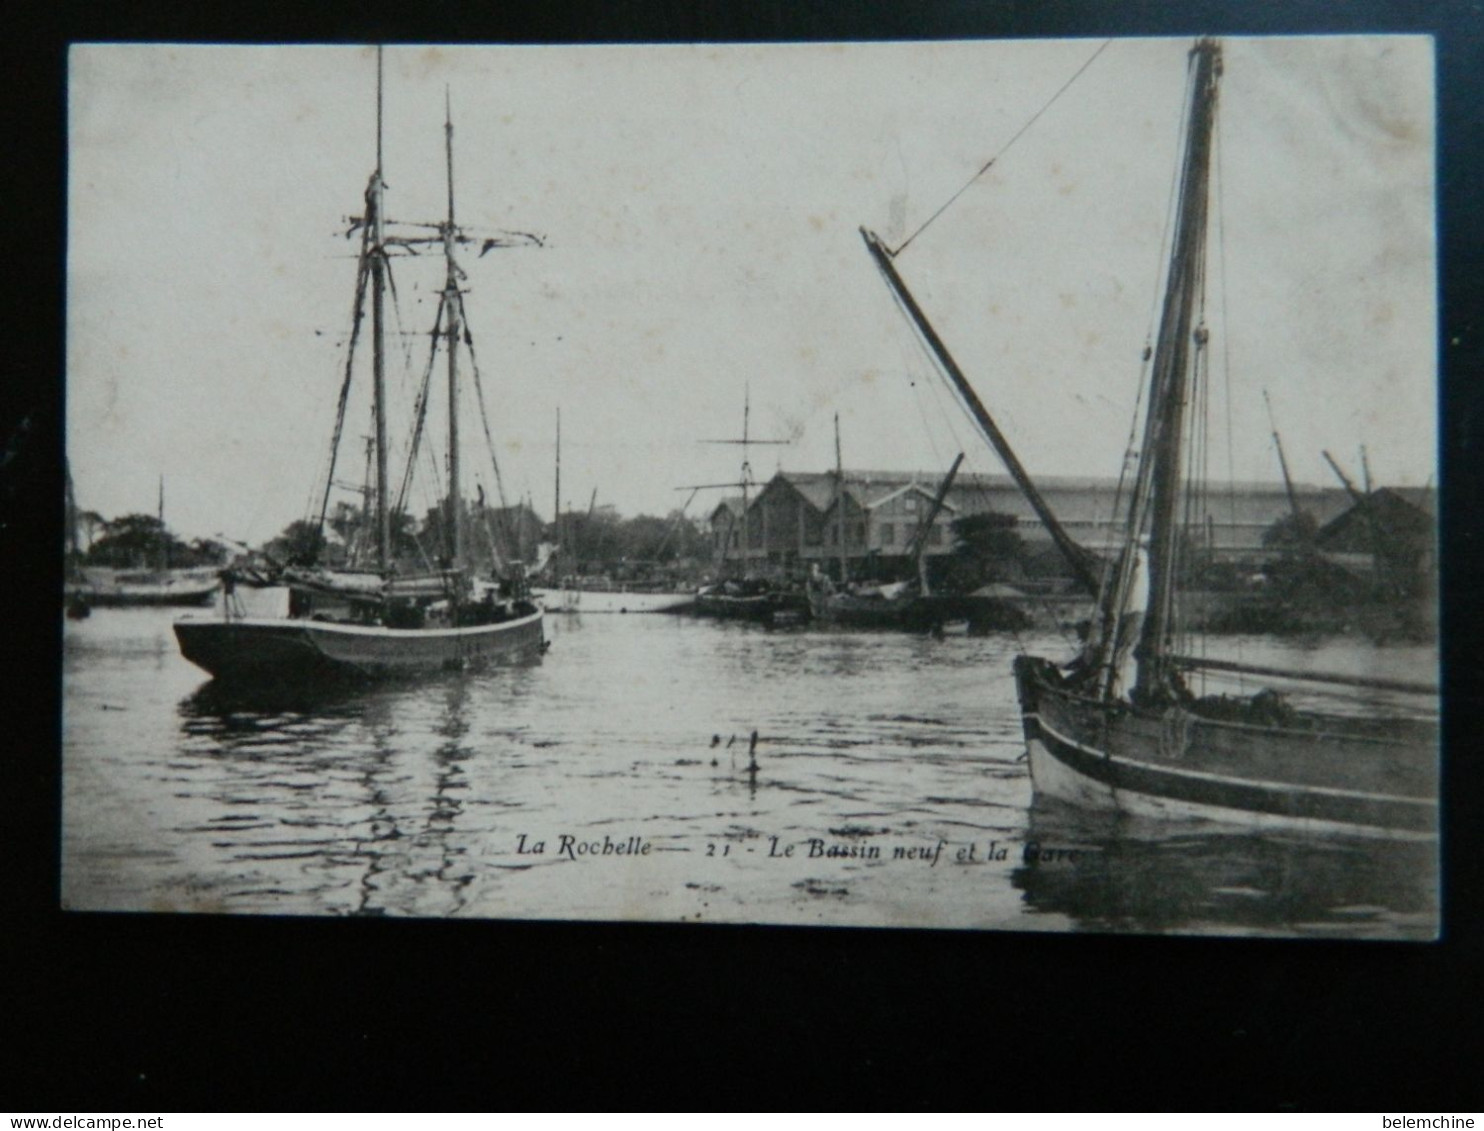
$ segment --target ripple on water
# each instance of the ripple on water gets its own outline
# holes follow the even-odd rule
[[[669,617],[549,618],[553,649],[543,663],[361,691],[236,694],[206,681],[175,652],[168,615],[104,610],[66,627],[63,880],[68,907],[366,915],[449,915],[979,926],[1426,937],[1436,924],[1435,889],[1422,859],[1389,873],[1380,861],[1329,851],[1284,857],[1285,846],[1184,837],[1137,845],[1096,825],[1034,813],[1010,671],[1015,642],[996,637],[932,640],[881,633],[787,631]],[[809,858],[809,838],[887,848],[996,844],[1005,860],[929,867]],[[561,837],[646,837],[653,849],[642,865],[565,860],[552,851]],[[1077,867],[1025,862],[1021,849],[1030,838],[1089,846]],[[543,856],[515,855],[519,836],[548,843]],[[1329,651],[1308,658],[1317,666],[1339,666]],[[1031,642],[1059,656],[1059,642]]]

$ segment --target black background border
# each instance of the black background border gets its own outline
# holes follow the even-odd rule
[[[1157,1109],[1443,1110],[1477,1108],[1480,948],[1476,651],[1479,577],[1480,293],[1484,241],[1477,204],[1484,79],[1484,20],[1479,3],[1044,2],[642,2],[509,5],[474,17],[460,5],[426,0],[416,5],[359,4],[186,6],[169,2],[13,7],[3,29],[5,135],[12,160],[0,175],[8,270],[0,406],[0,581],[10,632],[0,633],[5,712],[3,922],[6,1052],[0,1055],[0,1102],[13,1110],[445,1109],[550,1106]],[[74,41],[655,42],[1383,32],[1435,34],[1438,72],[1446,749],[1445,938],[1431,945],[664,925],[325,920],[59,912],[57,904],[60,767],[58,750],[60,546],[67,44]]]

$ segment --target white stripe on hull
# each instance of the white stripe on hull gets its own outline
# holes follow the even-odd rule
[[[287,679],[335,672],[366,677],[393,676],[477,665],[489,661],[511,661],[539,655],[544,644],[541,612],[496,624],[440,629],[393,629],[297,619],[177,620],[175,630],[185,657],[215,676],[234,675]]]
[[[694,595],[690,593],[662,593],[639,591],[633,592],[539,589],[534,591],[534,596],[548,612],[609,614],[628,613],[654,613],[683,609],[693,601]]]
[[[1178,800],[1111,786],[1083,775],[1054,756],[1039,739],[1027,739],[1028,758],[1033,787],[1037,793],[1051,799],[1094,811],[1124,813],[1132,816],[1163,821],[1203,821],[1250,829],[1280,830],[1313,835],[1346,835],[1422,842],[1434,840],[1434,835],[1350,823],[1259,812]]]
[[[1186,780],[1243,786],[1266,790],[1271,793],[1317,795],[1379,801],[1405,801],[1392,795],[1308,784],[1266,781],[1170,766],[1120,756],[1110,759],[1114,764],[1152,771]],[[1073,739],[1051,727],[1040,716],[1030,716],[1035,718],[1038,727],[1060,743],[1101,759],[1107,757],[1102,751]],[[1432,808],[1433,802],[1414,800],[1412,804],[1428,809]]]

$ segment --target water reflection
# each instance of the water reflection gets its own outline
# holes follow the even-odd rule
[[[180,832],[213,834],[211,846],[242,881],[239,890],[258,895],[303,892],[321,906],[359,915],[402,914],[447,915],[464,910],[464,890],[472,879],[459,829],[468,784],[462,764],[471,756],[469,712],[471,677],[456,675],[414,688],[301,688],[233,686],[210,681],[180,701],[177,708],[181,735],[176,764],[187,790],[177,799],[205,803],[214,813]]]
[[[385,899],[386,887],[394,883],[402,867],[399,846],[402,836],[394,799],[394,750],[391,743],[390,716],[383,712],[380,719],[381,724],[368,727],[369,749],[361,761],[358,782],[370,811],[360,825],[366,831],[355,837],[348,861],[363,868],[356,884],[359,900],[352,913],[358,915],[380,915],[386,912]]]
[[[70,908],[258,913],[572,918],[1309,934],[1429,938],[1436,918],[1436,862],[1427,850],[1143,833],[1029,809],[1031,793],[1009,665],[1017,642],[1005,637],[914,638],[882,633],[768,632],[674,617],[553,618],[551,662],[374,687],[248,689],[207,682],[174,649],[168,615],[99,613],[66,629],[63,896]],[[899,845],[1000,845],[1010,856],[975,868],[810,858],[809,837]],[[646,838],[654,851],[641,861],[569,860],[558,849],[563,835],[583,840]],[[1082,860],[1023,858],[1028,842],[1093,848]],[[792,857],[770,855],[772,841],[800,846]],[[1281,666],[1287,655],[1255,657]]]
[[[365,700],[364,690],[345,685],[231,683],[209,679],[179,703],[178,712],[188,733],[210,727],[212,719],[221,722],[256,716],[268,717],[289,714],[314,715],[354,713]]]
[[[443,916],[458,914],[466,908],[465,890],[473,879],[460,823],[465,811],[461,794],[468,790],[463,764],[473,753],[468,745],[470,677],[455,675],[422,690],[413,702],[409,690],[376,696],[362,720],[367,731],[361,743],[369,749],[360,762],[358,784],[366,809],[364,819],[353,825],[345,863],[358,868],[355,905],[347,909],[350,914],[368,916],[388,914]]]
[[[1066,914],[1079,929],[1141,933],[1170,932],[1376,937],[1431,939],[1436,933],[1438,870],[1435,845],[1342,839],[1224,834],[1207,827],[1163,825],[1118,815],[1089,814],[1044,801],[1032,807],[1021,863],[1010,878],[1033,912]]]
[[[445,740],[433,750],[435,774],[431,806],[425,822],[424,837],[438,850],[438,866],[433,876],[449,898],[446,914],[458,914],[466,907],[466,890],[474,877],[465,860],[466,850],[459,836],[458,823],[465,810],[459,793],[470,788],[461,764],[474,753],[466,742],[470,728],[467,716],[469,682],[458,678],[446,690],[441,719],[434,730]]]

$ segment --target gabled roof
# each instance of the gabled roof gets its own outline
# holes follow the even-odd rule
[[[1367,551],[1375,549],[1378,538],[1387,544],[1395,539],[1427,535],[1434,526],[1435,498],[1431,489],[1403,488],[1379,488],[1322,526],[1316,536],[1316,544],[1325,549],[1352,549]]]
[[[911,483],[879,496],[867,504],[867,509],[873,510],[898,497],[910,493],[915,493],[924,498],[930,503],[936,496],[936,491],[928,489],[919,483]],[[957,512],[959,508],[946,496],[941,508],[946,511]]]
[[[906,471],[844,469],[846,488],[859,498],[870,500],[882,493],[915,484],[933,491],[945,475],[945,469]],[[768,481],[784,480],[819,506],[827,506],[833,499],[835,472],[793,471],[779,470]],[[1116,477],[1033,474],[1035,485],[1045,493],[1085,491],[1106,492],[1116,488]],[[955,478],[950,496],[961,491],[986,490],[1019,490],[1007,473],[991,474],[961,471]],[[1238,480],[1230,483],[1212,481],[1212,492],[1232,490],[1245,495],[1286,496],[1286,489],[1281,481]],[[1301,498],[1343,496],[1341,488],[1295,483],[1294,490]],[[1409,497],[1415,493],[1434,494],[1430,489],[1404,488],[1385,488]]]
[[[1381,487],[1372,494],[1378,496],[1386,495],[1394,497],[1431,517],[1437,517],[1437,493],[1435,488],[1429,487]]]
[[[842,490],[860,507],[870,509],[907,490],[915,489],[932,499],[934,491],[922,484],[938,480],[916,473],[876,472],[845,470]],[[768,485],[781,481],[793,488],[821,514],[833,509],[836,495],[836,472],[794,472],[778,471]]]
[[[722,497],[710,512],[710,519],[714,521],[720,512],[725,511],[735,518],[739,518],[743,511],[743,501],[741,496]]]
[[[833,500],[835,488],[835,474],[831,472],[794,473],[779,471],[765,483],[758,495],[759,499],[771,491],[790,488],[801,496],[815,509],[822,512]]]

